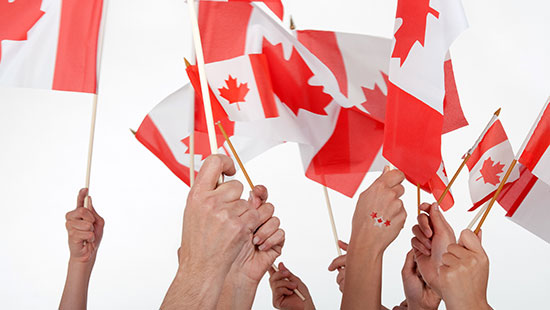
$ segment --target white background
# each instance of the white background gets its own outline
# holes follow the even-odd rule
[[[190,57],[190,32],[183,0],[112,0],[109,7],[101,79],[99,109],[91,191],[97,211],[106,219],[105,233],[91,281],[89,293],[89,309],[157,309],[176,271],[176,251],[179,245],[183,210],[188,188],[132,136],[128,128],[137,128],[144,117],[157,103],[186,82],[183,57]],[[68,253],[64,214],[75,206],[77,190],[84,185],[89,125],[92,99],[91,95],[0,88],[0,309],[52,309],[57,307],[64,283]],[[463,0],[471,27],[453,44],[452,53],[458,87],[464,110],[471,126],[444,136],[443,153],[449,173],[455,172],[462,156],[499,106],[503,108],[501,118],[516,151],[550,93],[550,5],[541,0]],[[336,255],[321,187],[305,178],[296,146],[289,144],[274,148],[246,165],[255,183],[267,185],[288,238],[281,259],[307,283],[318,309],[337,309],[341,298],[334,277],[326,268]],[[550,245],[504,218],[504,211],[497,206],[484,226],[484,244],[491,261],[488,299],[495,309],[520,309],[545,307],[550,286]],[[396,1],[380,0],[360,1],[297,0],[283,2],[300,29],[320,29],[392,36]],[[404,300],[400,272],[405,253],[409,250],[416,200],[414,187],[408,185],[404,199],[409,215],[405,228],[387,251],[384,259],[383,304],[392,307]],[[467,187],[467,173],[462,173],[453,189],[457,204],[446,215],[457,233],[466,226],[472,216],[465,211],[471,204]],[[355,200],[331,192],[340,239],[348,240]],[[254,309],[271,309],[271,292],[264,278],[256,297]],[[361,189],[365,189],[377,175],[367,177]]]

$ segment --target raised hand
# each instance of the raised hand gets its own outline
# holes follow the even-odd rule
[[[93,263],[103,235],[103,231],[105,222],[102,217],[98,215],[93,206],[91,197],[87,197],[88,189],[81,189],[78,195],[76,209],[66,214],[66,228],[68,232],[68,241],[70,253],[70,259],[76,261],[83,263]],[[83,207],[85,199],[89,199],[89,209]]]
[[[276,272],[272,269],[269,270],[270,276],[269,282],[272,290],[273,300],[273,305],[276,309],[289,310],[306,310],[315,309],[311,296],[307,287],[301,280],[301,279],[296,276],[281,262],[278,267],[280,271]],[[305,298],[304,302],[292,291],[297,289],[302,293]]]
[[[68,240],[70,255],[67,276],[63,293],[60,304],[59,309],[69,309],[84,310],[87,306],[87,298],[89,281],[96,258],[98,249],[103,236],[104,222],[103,218],[96,212],[91,201],[91,197],[87,197],[88,189],[81,189],[78,195],[76,209],[66,214],[66,226],[68,233]],[[84,208],[84,202],[87,198],[89,209]]]
[[[338,271],[338,275],[337,276],[336,281],[339,287],[339,289],[342,293],[344,292],[345,278],[346,269],[345,268],[346,264],[346,260],[347,254],[342,254],[344,255],[339,256],[333,260],[331,264],[329,265],[328,270],[332,272],[333,271],[337,270]],[[342,250],[347,251],[348,247],[348,244],[340,240],[339,239],[338,244],[338,245]]]
[[[418,216],[418,224],[413,227],[412,230],[415,237],[411,241],[414,251],[415,259],[418,269],[424,280],[439,296],[441,296],[438,269],[442,264],[442,255],[446,252],[449,245],[456,242],[456,238],[453,230],[444,217],[437,204],[423,204],[419,207],[422,211],[429,212],[429,216],[423,213]]]
[[[447,309],[452,310],[465,309],[480,310],[491,309],[487,301],[486,293],[488,284],[489,266],[489,259],[481,244],[481,231],[479,237],[471,231],[467,229],[462,232],[458,244],[452,244],[448,246],[447,253],[443,254],[442,260],[443,264],[439,269],[441,289]]]
[[[407,253],[405,262],[402,271],[402,277],[405,295],[406,297],[406,305],[408,309],[432,310],[437,309],[441,301],[441,297],[427,285],[417,271],[417,265],[414,258],[413,249]]]

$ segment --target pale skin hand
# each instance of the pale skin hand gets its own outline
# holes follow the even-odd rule
[[[430,205],[425,203],[420,206],[421,211],[429,212],[429,215],[423,213],[418,216],[418,224],[413,227],[412,230],[415,237],[411,241],[418,269],[424,280],[428,285],[432,289],[441,297],[441,292],[439,280],[438,268],[442,265],[442,255],[446,252],[449,245],[456,242],[456,238],[453,229],[445,219],[439,207],[435,204]]]
[[[407,253],[405,262],[402,271],[402,278],[406,299],[405,304],[408,310],[431,310],[438,309],[441,299],[424,281],[421,276],[417,272],[417,266],[414,257],[413,249]],[[400,309],[398,306],[393,309]],[[403,307],[402,303],[401,307]]]
[[[98,215],[94,208],[90,197],[88,197],[89,201],[89,209],[84,208],[84,204],[88,191],[87,189],[81,189],[78,195],[76,209],[66,214],[66,226],[68,233],[70,256],[66,281],[59,308],[62,309],[77,309],[81,310],[87,308],[87,297],[89,281],[103,233],[104,225],[104,221],[102,217]]]
[[[401,184],[405,178],[402,172],[396,170],[390,171],[387,167],[382,175],[364,192],[360,195],[352,221],[352,233],[346,259],[347,266],[342,304],[341,309],[380,309],[381,299],[382,258],[385,250],[396,238],[404,226],[406,215],[403,203],[399,198],[404,194],[404,188]],[[376,219],[381,217],[383,220],[382,224],[387,220],[391,222],[388,226],[384,225],[375,225]]]
[[[285,240],[285,235],[283,230],[279,228],[280,222],[277,217],[273,217],[274,209],[273,205],[266,202],[268,196],[266,187],[260,185],[255,187],[251,193],[249,201],[250,207],[259,211],[261,226],[256,230],[254,234],[250,234],[248,239],[242,248],[232,266],[230,271],[225,280],[222,294],[216,309],[251,309],[259,282],[280,254]]]
[[[481,231],[479,237],[469,230],[464,230],[461,234],[458,244],[453,244],[449,245],[448,250],[443,256],[443,264],[439,270],[442,293],[447,309],[452,310],[466,309],[479,310],[491,309],[487,301],[486,294],[488,282],[489,268],[489,260],[481,244]]]
[[[273,305],[276,309],[287,310],[311,310],[315,309],[312,298],[306,285],[301,280],[288,270],[284,264],[280,263],[278,272],[276,272],[272,269],[269,270],[270,276],[269,280],[273,297]],[[297,289],[302,293],[305,298],[304,302],[294,293],[293,289]]]
[[[339,289],[342,293],[344,292],[345,278],[346,269],[345,268],[346,264],[346,260],[347,254],[342,254],[344,255],[339,256],[332,261],[328,268],[329,271],[338,271],[338,275],[337,276],[336,281],[339,287]],[[342,250],[347,251],[348,247],[348,244],[340,240],[339,239],[338,244],[338,245]]]
[[[196,181],[189,194],[184,215],[181,247],[179,251],[179,267],[175,278],[166,295],[161,308],[165,310],[172,309],[215,309],[219,299],[225,279],[233,263],[257,227],[262,224],[259,211],[251,207],[248,201],[240,199],[244,187],[239,181],[232,181],[217,185],[219,178],[223,175],[232,175],[236,172],[232,161],[229,157],[221,155],[212,155],[207,158],[197,176]]]

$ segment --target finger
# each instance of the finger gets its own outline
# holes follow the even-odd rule
[[[383,183],[390,188],[392,188],[400,184],[404,181],[405,177],[403,173],[401,171],[397,170],[392,170],[382,175],[379,179]]]
[[[288,279],[292,282],[297,283],[301,283],[301,279],[299,278],[294,274],[281,262],[280,264],[279,264],[283,271],[288,272],[287,279]]]
[[[253,200],[258,200],[259,204],[261,204],[267,201],[268,196],[268,192],[266,187],[262,185],[256,185],[251,192],[251,198],[253,198]]]
[[[231,202],[240,199],[242,195],[244,188],[243,184],[237,180],[233,180],[221,184],[215,189],[213,194],[220,197],[221,201],[226,202]]]
[[[289,288],[281,287],[280,287],[275,290],[279,297],[280,296],[291,296],[293,293],[293,291],[288,289]]]
[[[220,176],[224,175],[228,175],[230,176],[235,174],[236,170],[233,162],[228,156],[216,154],[217,155],[210,155],[204,162],[196,178],[194,187],[200,190],[212,190],[216,188]]]
[[[437,203],[434,203],[431,208],[430,213],[430,220],[434,231],[451,231],[454,237],[454,232],[449,224],[446,220]]]
[[[390,171],[390,167],[389,165],[385,165],[383,169],[382,175],[383,175],[388,172]]]
[[[400,184],[396,186],[391,189],[396,193],[396,198],[399,198],[403,196],[405,192],[405,189],[403,185],[401,184]]]
[[[270,282],[274,283],[280,280],[282,280],[286,278],[289,275],[288,272],[284,272],[280,270],[276,272],[271,268],[269,268],[270,275]]]
[[[427,238],[421,230],[419,225],[415,225],[412,229],[413,234],[427,249],[431,250],[432,246],[431,245],[431,240]]]
[[[404,265],[402,269],[402,276],[404,279],[412,275],[416,275],[416,265],[414,259],[414,254],[413,250],[411,250],[407,253]]]
[[[336,281],[338,285],[341,285],[345,279],[345,271],[340,271],[342,272],[339,272],[337,276]]]
[[[481,240],[475,234],[475,233],[468,229],[466,229],[462,231],[459,241],[459,244],[462,244],[467,249],[477,253],[484,253],[484,250],[481,244]]]
[[[342,267],[345,267],[346,263],[346,255],[342,255],[333,260],[331,264],[329,265],[328,270],[330,271],[334,271]]]
[[[284,244],[285,238],[285,234],[284,230],[280,229],[278,229],[275,233],[268,237],[258,248],[261,251],[266,251],[270,250],[278,245],[280,245]]]
[[[421,211],[425,212],[429,212],[430,208],[431,208],[431,204],[426,203],[422,203],[419,207]]]
[[[79,244],[85,241],[90,242],[90,243],[95,241],[95,236],[93,232],[89,231],[82,231],[74,230],[70,232],[69,236],[71,241],[76,244]]]
[[[442,256],[442,263],[447,266],[455,266],[460,263],[460,260],[454,255],[450,253],[444,253]]]
[[[262,224],[265,223],[273,217],[274,211],[274,206],[270,203],[264,203],[258,208],[257,209],[259,213],[260,217],[260,221]]]
[[[415,237],[416,238],[411,239],[411,244],[413,248],[417,250],[423,254],[427,256],[429,256],[431,255],[431,251],[425,247],[423,243],[421,242]]]
[[[79,192],[77,198],[77,208],[82,208],[84,207],[84,203],[85,197],[86,197],[88,193],[88,189],[86,188],[81,188]]]
[[[247,207],[246,211],[239,216],[240,218],[246,226],[251,232],[255,232],[256,230],[262,223],[260,220],[260,215],[257,209],[255,209]]]
[[[480,229],[477,235],[478,239],[479,237],[480,242],[482,242],[482,230]]]
[[[288,281],[290,280],[281,279],[273,284],[273,288],[275,289],[284,288],[291,290],[291,291],[298,288],[298,284],[296,282]]]
[[[469,251],[462,246],[457,244],[450,244],[447,248],[447,252],[452,254],[459,258],[467,257],[469,253]]]
[[[261,226],[258,229],[255,233],[253,239],[253,244],[256,245],[260,245],[262,244],[279,229],[280,224],[280,220],[276,217],[271,217],[270,219]],[[260,218],[262,217],[260,214]]]
[[[104,220],[97,212],[93,206],[92,200],[92,196],[88,196],[88,203],[89,209],[92,213],[93,217],[94,215],[95,221],[96,223],[102,226],[104,225]]]
[[[68,213],[67,212],[66,217],[67,221],[72,220],[82,220],[87,221],[94,224],[95,218],[92,213],[89,209],[82,208],[78,208]]]
[[[72,229],[80,231],[94,231],[94,225],[90,222],[82,220],[70,220],[72,221],[67,221],[66,225],[68,229]]]
[[[338,240],[338,245],[340,248],[341,249],[347,252],[348,246],[349,245],[345,242],[340,240]]]
[[[227,205],[227,210],[232,214],[240,217],[241,216],[250,209],[251,210],[249,202],[242,199],[232,202]]]
[[[423,213],[417,216],[418,225],[423,234],[426,238],[431,238],[433,234],[432,227],[431,229],[429,218],[425,213]]]

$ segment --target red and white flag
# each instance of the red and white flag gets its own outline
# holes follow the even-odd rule
[[[550,221],[550,209],[547,202],[550,201],[550,185],[542,181],[524,166],[522,164],[518,164],[520,172],[520,178],[511,184],[511,186],[501,192],[498,199],[499,204],[507,211],[507,216],[511,220],[549,243],[550,243],[550,227],[548,224]]]
[[[102,15],[103,0],[91,0],[87,1],[71,0],[16,0],[16,1],[0,1],[0,85],[14,87],[37,88],[93,93],[97,92],[97,78],[98,38]]]
[[[269,69],[264,54],[250,54],[227,60],[206,64],[205,69],[210,89],[216,100],[212,103],[221,105],[229,119],[233,121],[247,121],[278,117],[279,115],[273,91]],[[196,70],[192,68],[187,70],[191,82],[197,93],[201,93],[199,77]]]
[[[470,211],[474,210],[492,198],[500,184],[504,175],[509,168],[514,158],[514,152],[503,127],[499,119],[495,117],[489,125],[488,129],[477,146],[473,149],[472,154],[466,165],[470,171],[469,184],[471,198],[473,203],[473,207]],[[519,178],[519,170],[514,168],[507,181],[507,184],[512,183]]]
[[[398,0],[393,50],[390,62],[388,100],[385,123],[384,156],[417,184],[426,184],[436,172],[441,163],[441,136],[444,120],[445,76],[445,59],[451,43],[468,26],[460,0]]]
[[[549,99],[546,103],[525,142],[520,153],[519,162],[523,164],[528,169],[542,181],[550,185],[550,110]]]
[[[449,183],[447,174],[443,161],[440,166],[435,175],[431,178],[426,187],[429,189],[428,192],[432,193],[435,199],[439,200]],[[441,202],[440,206],[443,211],[449,210],[454,204],[454,199],[452,194],[450,190],[449,191]]]
[[[296,31],[298,40],[326,65],[337,79],[341,93],[347,97],[352,108],[341,108],[336,125],[330,138],[315,156],[306,170],[306,176],[311,179],[350,197],[355,194],[368,171],[381,171],[387,162],[382,156],[382,147],[384,132],[384,124],[386,110],[389,57],[391,53],[391,40],[367,35],[311,30]],[[455,130],[468,124],[463,114],[455,84],[450,57],[447,57],[445,63],[445,87],[444,120],[443,133]],[[427,183],[424,190],[433,193]]]

